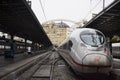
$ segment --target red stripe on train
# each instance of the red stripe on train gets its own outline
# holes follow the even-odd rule
[[[111,65],[105,66],[101,66],[89,65],[81,64],[75,61],[69,53],[63,50],[60,50],[69,56],[74,64],[78,66],[89,67],[93,68],[100,67],[106,68],[107,67],[111,67]]]

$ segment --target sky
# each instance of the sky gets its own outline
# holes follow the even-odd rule
[[[31,0],[32,2],[32,7],[33,11],[40,22],[41,23],[51,20],[58,19],[62,19],[71,20],[77,22],[81,21],[82,19],[89,20],[91,19],[91,13],[95,13],[96,14],[100,12],[103,8],[103,0],[41,0],[43,8],[44,8],[45,16],[44,15],[40,4],[40,0]],[[115,0],[105,0],[105,6],[107,6],[112,2]],[[46,15],[46,19],[45,17]]]

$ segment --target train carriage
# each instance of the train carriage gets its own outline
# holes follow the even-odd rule
[[[103,33],[95,29],[85,28],[81,28],[83,29],[77,29],[74,31],[73,32],[59,47],[60,54],[73,69],[77,74],[82,73],[103,73],[107,74],[111,71],[112,67],[112,57],[110,53],[109,46],[108,48],[107,43],[105,37]]]

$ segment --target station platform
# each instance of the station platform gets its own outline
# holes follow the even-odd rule
[[[4,55],[0,56],[0,67],[3,67],[11,64],[16,63],[20,61],[34,56],[45,52],[47,51],[43,50],[42,51],[34,52],[31,53],[33,54],[28,54],[27,52],[16,54],[15,54],[14,58],[4,58]]]
[[[12,71],[13,71],[23,66],[24,66],[24,68],[28,68],[30,66],[35,63],[35,61],[41,57],[42,56],[46,54],[47,53],[41,54],[43,51],[40,52],[37,52],[33,54],[28,55],[27,53],[16,54],[14,58],[12,59],[13,58],[9,58],[5,59],[4,56],[0,56],[0,65],[1,63],[0,68],[0,78],[7,75],[8,74]],[[28,65],[26,64],[31,63]],[[24,70],[26,69],[22,69]]]

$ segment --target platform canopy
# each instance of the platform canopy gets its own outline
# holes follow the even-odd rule
[[[116,0],[101,12],[89,21],[84,27],[90,28],[94,28],[99,30],[103,32],[106,36],[110,37],[114,35],[116,35],[120,36],[120,0]]]
[[[32,10],[26,1],[27,0],[0,0],[0,31],[3,32],[7,33],[11,35],[13,35],[24,38],[28,40],[30,40],[36,43],[43,44],[45,46],[51,46],[52,44],[48,37],[43,29],[43,28],[34,14]]]

